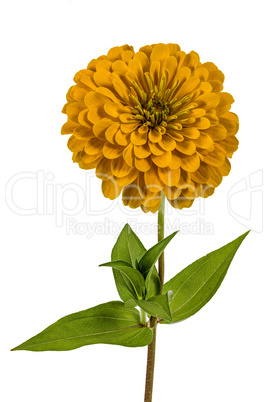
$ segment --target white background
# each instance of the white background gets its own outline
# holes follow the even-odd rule
[[[2,52],[1,70],[1,182],[2,187],[1,208],[1,370],[0,400],[7,402],[105,401],[134,402],[143,401],[146,348],[133,349],[107,345],[88,346],[71,352],[12,352],[8,351],[64,315],[118,298],[109,268],[97,268],[98,264],[109,260],[111,250],[120,227],[128,220],[148,248],[156,241],[155,226],[157,216],[123,208],[122,203],[103,199],[99,180],[71,163],[71,154],[66,145],[67,136],[60,136],[60,129],[66,118],[61,109],[75,73],[86,66],[91,59],[107,53],[112,46],[128,44],[136,49],[146,44],[176,42],[186,51],[196,50],[203,61],[213,61],[226,74],[225,90],[231,92],[236,101],[232,109],[240,117],[239,148],[232,159],[232,171],[212,196],[203,203],[196,202],[190,211],[181,212],[167,208],[167,234],[179,227],[181,231],[166,249],[167,280],[194,260],[234,239],[249,228],[253,229],[242,245],[235,258],[224,282],[216,295],[198,314],[180,324],[158,327],[154,402],[169,400],[184,402],[267,401],[267,282],[267,227],[262,209],[264,198],[262,172],[267,165],[267,21],[264,1],[133,1],[88,1],[75,0],[17,1],[2,2],[1,23]],[[76,206],[76,193],[88,206],[88,212],[82,205]],[[4,189],[7,183],[7,204],[4,200]]]

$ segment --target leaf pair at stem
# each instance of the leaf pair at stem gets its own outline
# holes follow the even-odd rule
[[[131,347],[138,347],[145,346],[151,343],[153,335],[152,328],[147,326],[136,307],[137,306],[149,316],[156,317],[160,323],[166,324],[181,321],[196,313],[211,299],[224,279],[230,264],[237,250],[249,231],[221,248],[199,259],[184,269],[164,285],[160,295],[160,280],[155,265],[157,260],[167,245],[177,232],[165,238],[147,251],[129,225],[125,225],[112,251],[111,262],[101,265],[112,267],[117,290],[122,301],[112,301],[65,317],[56,322],[37,335],[12,350],[45,351],[49,350],[58,351],[69,350],[92,344],[100,343],[113,344]]]
[[[161,285],[159,276],[156,269],[155,264],[167,245],[177,233],[177,231],[156,244],[148,250],[146,250],[140,240],[132,230],[129,225],[125,225],[112,251],[112,261],[101,265],[102,266],[112,266],[116,285],[120,297],[125,302],[125,306],[134,307],[138,306],[149,315],[164,319],[171,322],[172,320],[169,304],[172,292],[168,291],[163,294],[160,294]]]

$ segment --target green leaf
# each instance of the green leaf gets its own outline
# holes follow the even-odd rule
[[[112,260],[123,260],[129,262],[133,266],[135,266],[136,258],[138,261],[140,257],[147,251],[140,240],[128,224],[126,224],[120,234],[113,248],[112,253]]]
[[[13,349],[14,350],[45,351],[63,351],[75,349],[87,345],[100,343],[120,345],[131,347],[138,347],[145,346],[151,343],[152,339],[152,333],[151,329],[141,325],[139,312],[135,309],[131,308],[126,308],[122,302],[116,301],[112,301],[83,311],[66,316],[50,326],[37,335]]]
[[[153,267],[168,244],[172,239],[178,232],[179,231],[177,231],[172,234],[168,236],[164,239],[156,244],[143,254],[143,255],[139,261],[139,264],[140,270],[144,276],[145,277],[146,277],[152,267]]]
[[[198,311],[209,301],[216,292],[223,280],[226,274],[232,260],[237,250],[249,232],[246,233],[219,249],[210,253],[191,264],[166,283],[164,284],[163,291],[164,292],[171,290],[173,291],[173,297],[170,306],[172,313],[172,322],[177,322],[185,319],[196,313]]]
[[[136,300],[137,305],[145,311],[146,313],[155,317],[161,318],[168,321],[172,321],[172,318],[170,310],[169,301],[170,294],[166,293],[166,294],[159,295],[151,298],[147,300]]]
[[[160,280],[156,267],[154,265],[153,269],[150,270],[146,277],[145,283],[146,295],[145,299],[147,300],[148,299],[155,296],[159,295],[161,289],[161,285]]]
[[[115,268],[128,267],[132,269],[135,269],[131,264],[126,261],[120,260],[113,260],[113,261],[101,264],[98,266],[107,266]]]
[[[131,266],[136,267],[136,261],[147,251],[139,239],[128,224],[126,224],[120,234],[113,248],[111,257],[112,261],[122,260],[128,262]],[[130,293],[126,288],[125,283],[125,278],[122,273],[118,270],[113,269],[114,278],[119,295],[121,299],[125,302],[133,297]]]
[[[127,262],[118,260],[119,261],[113,261],[99,265],[102,266],[108,266],[112,267],[120,272],[121,276],[125,283],[120,285],[125,287],[125,294],[129,294],[129,298],[138,298],[138,299],[143,297],[145,292],[145,283],[144,279],[142,275],[138,270],[134,268],[129,264]]]

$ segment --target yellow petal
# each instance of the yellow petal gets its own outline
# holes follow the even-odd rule
[[[177,72],[175,77],[181,84],[182,85],[185,81],[189,79],[191,75],[191,71],[190,68],[186,67],[181,67],[183,68],[179,68]]]
[[[234,135],[237,133],[239,126],[239,124],[235,122],[235,121],[222,116],[219,119],[220,123],[226,130],[226,134],[227,136]],[[220,138],[223,139],[225,138]]]
[[[119,129],[120,125],[119,123],[113,123],[115,124],[111,124],[106,130],[105,133],[105,137],[110,143],[115,144],[115,138],[116,134]]]
[[[100,108],[90,108],[87,114],[87,117],[90,122],[94,124],[98,121],[102,119],[102,118],[106,118],[107,115],[106,114],[104,111],[103,107],[98,107]]]
[[[104,69],[105,70],[109,71],[111,70],[112,62],[106,59],[102,59],[104,60],[98,60],[95,67],[97,71],[100,70]]]
[[[159,143],[160,147],[164,149],[166,151],[173,151],[176,147],[176,141],[171,138],[170,136],[164,135]]]
[[[123,51],[121,55],[122,59],[125,63],[127,63],[133,58],[134,54],[134,52],[130,50],[127,50]]]
[[[95,137],[93,137],[86,143],[85,148],[85,152],[89,155],[94,155],[99,153],[102,152],[104,144],[105,144],[103,140],[102,142],[99,138]]]
[[[112,68],[113,72],[117,72],[122,75],[125,75],[129,70],[129,69],[125,62],[121,60],[117,60],[112,63]]]
[[[229,159],[226,157],[225,156],[225,161],[223,165],[220,168],[220,170],[223,176],[227,176],[229,173],[231,169],[231,165]]]
[[[104,109],[107,114],[111,116],[116,118],[125,111],[123,106],[121,104],[117,104],[110,102],[104,104]]]
[[[178,169],[181,165],[181,159],[178,153],[174,150],[171,154],[171,160],[168,166],[169,166],[170,169]]]
[[[180,141],[179,142],[183,141],[184,138],[183,135],[182,131],[178,132],[180,131],[176,131],[174,130],[168,129],[167,133],[170,137],[176,141]]]
[[[102,152],[99,153],[94,155],[88,155],[83,149],[81,152],[81,158],[85,163],[90,164],[95,161],[98,161],[102,156]]]
[[[167,44],[167,46],[169,51],[169,55],[172,56],[176,55],[176,53],[180,51],[180,46],[178,44],[171,43]]]
[[[73,134],[69,139],[67,143],[68,148],[73,152],[75,152],[79,151],[83,149],[85,144],[87,143],[87,140],[81,140],[77,139]]]
[[[98,87],[103,87],[110,88],[111,90],[112,86],[113,78],[112,73],[106,70],[102,69],[99,70],[95,72],[93,77],[94,81]]]
[[[114,88],[117,93],[125,103],[128,103],[129,101],[129,91],[126,87],[122,80],[120,78],[117,78],[113,79],[113,86]]]
[[[225,139],[225,140],[217,142],[216,147],[222,151],[227,157],[232,157],[233,153],[237,150],[239,142],[237,138],[234,136],[230,136]]]
[[[129,142],[130,138],[130,134],[123,133],[120,129],[119,129],[116,134],[115,136],[115,140],[117,144],[124,146],[126,146],[128,145],[130,141]]]
[[[180,169],[172,170],[168,167],[166,168],[158,168],[159,177],[165,185],[171,187],[176,186],[179,181],[180,177]]]
[[[149,170],[152,164],[152,162],[150,158],[139,158],[135,157],[135,167],[141,172],[145,172]]]
[[[210,167],[205,163],[201,162],[200,165],[200,167],[195,172],[191,173],[191,177],[194,182],[199,183],[206,183],[210,176]]]
[[[156,193],[162,190],[163,188],[163,184],[159,177],[157,170],[158,169],[154,166],[152,166],[148,171],[144,173],[144,177],[145,183],[150,192]]]
[[[160,147],[158,143],[154,143],[150,141],[148,142],[151,153],[157,156],[163,155],[163,154],[165,151]]]
[[[72,134],[75,128],[78,127],[78,124],[74,122],[70,121],[66,122],[62,127],[61,130],[61,134]]]
[[[68,117],[68,118],[74,122],[78,123],[78,117],[79,113],[85,109],[86,108],[84,103],[82,102],[73,102],[75,103],[68,104],[66,108],[66,113]]]
[[[210,167],[210,176],[208,180],[207,179],[207,184],[211,187],[217,187],[222,181],[222,176],[220,168],[215,167],[211,166]]]
[[[214,143],[210,135],[209,135],[205,133],[201,132],[199,138],[195,140],[194,141],[196,147],[206,149],[210,149],[213,145]]]
[[[140,52],[135,53],[135,54],[133,58],[134,60],[138,60],[140,62],[143,72],[148,72],[149,70],[150,65],[149,60],[147,56],[144,52],[138,51]]]
[[[226,138],[227,134],[227,130],[226,129],[223,125],[219,124],[217,126],[211,127],[203,132],[205,132],[207,134],[211,137],[213,141],[220,141]]]
[[[228,112],[231,107],[231,103],[225,98],[224,97],[220,97],[220,101],[218,105],[215,109],[218,116],[220,116],[227,112]]]
[[[139,145],[134,145],[134,150],[135,156],[137,156],[139,158],[147,158],[151,153],[150,149],[149,148],[148,144],[144,144],[144,145],[137,146]]]
[[[165,61],[163,66],[164,70],[167,70],[169,74],[170,80],[168,81],[172,81],[177,71],[178,65],[176,58],[173,56],[169,56]]]
[[[86,127],[79,125],[81,126],[77,126],[73,132],[74,135],[77,139],[82,140],[88,140],[94,136],[92,129]]]
[[[164,167],[162,168],[169,166],[169,165],[171,161],[171,152],[169,151],[165,152],[164,151],[163,155],[157,156],[152,154],[151,157],[152,161],[159,167]]]
[[[116,199],[120,194],[122,189],[117,183],[115,179],[113,178],[111,178],[111,179],[103,181],[102,182],[102,190],[104,197],[108,198],[112,200]]]
[[[133,168],[132,169],[129,174],[123,177],[117,177],[116,180],[119,186],[122,187],[128,186],[130,184],[135,180],[136,180],[137,176],[138,176],[139,172],[137,169]]]
[[[150,60],[152,64],[155,61],[164,62],[164,61],[169,55],[169,49],[167,45],[160,43],[156,45],[155,45],[151,54]]]
[[[173,200],[179,197],[181,193],[182,190],[178,188],[175,186],[171,187],[167,186],[164,186],[163,191],[163,192],[165,196],[168,200]]]
[[[119,118],[122,123],[134,123],[132,122],[136,120],[133,118],[133,114],[129,113],[123,113],[121,114],[120,114]]]
[[[216,80],[209,80],[209,83],[212,87],[212,92],[216,93],[220,93],[223,89],[223,85],[221,81],[214,79]]]
[[[103,155],[107,158],[109,159],[113,159],[117,158],[122,155],[123,151],[124,148],[118,145],[114,145],[108,142],[106,142],[103,148]]]
[[[84,101],[88,108],[97,108],[102,107],[105,103],[110,101],[110,99],[104,95],[100,93],[96,93],[96,92],[91,91],[85,96]]]
[[[181,99],[182,98],[186,95],[191,93],[198,85],[200,83],[200,79],[197,77],[190,77],[180,88],[178,92],[174,95],[177,99]]]
[[[92,124],[88,119],[87,114],[88,116],[88,109],[84,109],[86,110],[81,111],[78,116],[78,120],[79,124],[83,126],[88,128],[92,128],[93,125]]]
[[[184,59],[183,64],[184,65],[188,67],[193,71],[198,67],[199,61],[199,56],[196,52],[192,51],[188,54],[187,53]]]
[[[225,157],[223,153],[219,150],[215,149],[215,150],[204,157],[204,162],[208,164],[209,165],[218,167],[223,165],[225,161]]]
[[[220,99],[219,95],[215,93],[208,93],[210,94],[205,94],[198,97],[195,101],[198,105],[198,107],[205,109],[208,111],[212,109],[214,109],[219,105]]]
[[[120,101],[110,89],[105,87],[97,87],[96,89],[96,93],[98,93],[104,95],[108,98],[108,101],[112,101],[111,100],[116,103],[120,103]]]
[[[206,129],[210,127],[210,123],[209,119],[205,118],[206,117],[202,117],[195,120],[197,121],[194,123],[195,128],[202,129],[202,130]]]
[[[120,59],[120,58],[122,51],[121,47],[117,46],[112,48],[111,48],[107,54],[107,56],[108,60],[112,61],[112,62],[118,59]]]
[[[142,134],[139,130],[136,130],[131,133],[131,142],[135,145],[143,145],[147,143],[147,132],[143,132]]]
[[[174,200],[168,199],[169,202],[172,206],[173,207],[177,209],[189,208],[193,204],[194,200],[191,200],[187,199],[182,195],[181,195],[176,199]]]
[[[123,153],[123,157],[128,165],[132,167],[134,167],[135,163],[134,147],[133,144],[129,144],[124,150]]]
[[[197,77],[201,80],[199,81],[207,81],[209,75],[209,71],[207,69],[203,67],[201,67],[197,68],[193,73],[193,76],[196,77]]]
[[[131,208],[138,208],[142,203],[142,199],[138,191],[138,188],[136,183],[134,180],[134,182],[127,186],[123,188],[122,198],[124,205],[128,205]]]
[[[215,111],[212,112],[214,113],[210,113],[206,113],[205,117],[210,121],[210,127],[213,127],[218,125],[219,123],[219,119],[217,115],[215,114],[214,114]]]
[[[201,186],[202,188],[200,194],[200,195],[202,198],[206,198],[210,196],[214,193],[215,189],[216,188],[211,187],[206,184]]]
[[[200,159],[196,152],[195,154],[188,156],[181,155],[181,167],[188,172],[194,172],[199,168],[200,164]]]
[[[119,177],[123,177],[128,175],[133,169],[133,168],[128,165],[127,164],[124,160],[123,157],[118,157],[120,158],[114,159],[112,160],[111,165],[112,172],[114,176]]]
[[[111,162],[111,160],[107,159],[104,157],[102,157],[97,164],[95,172],[96,176],[102,180],[108,180],[112,179]]]
[[[150,141],[154,143],[158,143],[162,138],[162,134],[157,130],[154,128],[152,129],[150,129],[149,133],[149,137]]]
[[[105,118],[96,122],[93,127],[93,131],[96,137],[97,137],[104,140],[105,138],[105,133],[108,127],[114,124],[114,121],[113,121],[109,119]]]
[[[158,86],[160,74],[160,62],[158,61],[154,61],[151,63],[150,70],[150,74],[153,80],[154,84]]]
[[[177,150],[183,154],[188,155],[193,155],[196,151],[196,147],[195,143],[191,140],[188,140],[186,139],[182,142],[177,142],[176,147]]]
[[[121,131],[125,133],[130,133],[134,131],[138,128],[140,124],[139,122],[134,122],[136,123],[121,123]]]
[[[200,133],[198,129],[194,127],[187,127],[189,128],[184,127],[181,131],[181,134],[185,137],[192,139],[197,139],[200,135]]]

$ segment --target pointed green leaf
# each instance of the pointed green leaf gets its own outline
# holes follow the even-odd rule
[[[47,350],[56,351],[63,351],[75,349],[87,345],[101,343],[135,347],[145,346],[151,343],[152,339],[152,330],[141,325],[139,312],[135,309],[131,308],[126,308],[122,302],[117,301],[113,301],[73,314],[66,316],[50,326],[37,335],[12,350],[47,351]]]
[[[113,261],[105,263],[99,265],[100,267],[103,266],[107,266],[115,268],[128,267],[132,269],[134,269],[136,270],[131,264],[126,261],[120,260],[113,260]]]
[[[136,268],[136,261],[147,251],[139,239],[128,224],[126,224],[120,234],[118,238],[112,251],[111,257],[112,261],[119,260],[123,260],[127,262],[132,266]],[[125,279],[121,272],[117,270],[113,269],[114,278],[119,295],[121,299],[125,302],[132,298],[132,297],[125,287]]]
[[[170,310],[169,301],[169,297],[168,293],[160,295],[151,298],[147,300],[136,300],[137,305],[141,308],[147,313],[155,317],[161,318],[168,321],[172,321],[172,318]]]
[[[99,266],[109,266],[120,272],[121,275],[124,282],[120,285],[126,289],[124,289],[126,294],[129,294],[129,298],[142,298],[145,292],[145,282],[143,277],[141,273],[130,265],[124,265],[129,264],[119,260],[117,261],[112,261]]]
[[[172,313],[172,322],[184,320],[197,312],[209,301],[216,292],[223,280],[226,274],[230,264],[237,250],[249,232],[246,233],[219,249],[210,253],[191,264],[166,283],[163,288],[163,293],[172,290],[173,292],[173,297],[170,306]]]
[[[118,238],[112,251],[112,260],[123,260],[129,262],[133,266],[135,266],[135,261],[141,257],[146,251],[145,248],[140,240],[128,224],[126,224],[120,234]]]
[[[147,251],[144,254],[139,261],[139,264],[140,270],[145,277],[148,273],[151,268],[153,267],[168,244],[172,239],[178,232],[177,230],[176,232],[175,232],[156,244]]]
[[[146,300],[152,297],[159,295],[161,289],[161,285],[160,280],[156,267],[154,266],[149,272],[146,277],[145,283],[146,295]]]

